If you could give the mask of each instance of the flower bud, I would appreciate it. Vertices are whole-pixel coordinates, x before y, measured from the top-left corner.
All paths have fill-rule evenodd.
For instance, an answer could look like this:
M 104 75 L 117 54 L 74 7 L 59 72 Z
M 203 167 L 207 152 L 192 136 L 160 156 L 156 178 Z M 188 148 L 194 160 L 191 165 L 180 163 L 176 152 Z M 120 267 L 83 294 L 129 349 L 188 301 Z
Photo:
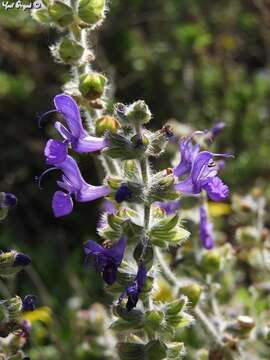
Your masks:
M 0 253 L 0 276 L 5 277 L 11 276 L 15 274 L 20 271 L 23 267 L 28 265 L 31 263 L 31 259 L 28 255 L 14 251 L 4 253 Z
M 95 125 L 96 135 L 100 137 L 103 136 L 106 131 L 110 131 L 112 133 L 116 133 L 119 128 L 120 128 L 120 124 L 117 120 L 117 119 L 109 115 L 107 115 L 97 119 Z
M 71 7 L 65 4 L 65 3 L 58 0 L 54 0 L 48 7 L 48 11 L 51 18 L 56 24 L 62 27 L 65 27 L 69 25 L 73 22 L 73 11 Z
M 236 237 L 237 241 L 242 243 L 249 244 L 253 245 L 258 239 L 259 235 L 257 230 L 255 227 L 251 226 L 242 226 L 244 227 L 239 227 L 236 231 Z
M 213 274 L 221 270 L 221 257 L 218 251 L 216 250 L 209 250 L 206 252 L 204 252 L 201 261 L 201 266 L 204 272 L 205 271 L 207 273 L 211 273 Z
M 122 180 L 120 178 L 114 177 L 110 177 L 107 179 L 107 183 L 109 187 L 113 190 L 117 190 L 121 184 Z
M 150 360 L 161 360 L 166 358 L 167 356 L 167 345 L 159 340 L 151 340 L 146 346 L 146 358 Z
M 182 358 L 185 354 L 185 350 L 184 343 L 180 342 L 174 342 L 167 344 L 167 359 L 169 360 L 173 360 Z
M 196 283 L 189 283 L 189 284 L 182 286 L 181 285 L 180 292 L 185 295 L 186 295 L 191 303 L 191 306 L 194 307 L 196 306 L 199 300 L 201 295 L 202 289 L 200 285 Z
M 51 22 L 51 18 L 50 17 L 47 9 L 45 8 L 39 8 L 41 9 L 34 10 L 32 11 L 32 15 L 35 20 L 42 24 L 49 24 Z
M 175 315 L 179 313 L 186 305 L 188 301 L 188 298 L 185 296 L 181 296 L 180 298 L 171 302 L 166 305 L 166 314 L 169 315 Z
M 242 316 L 238 316 L 237 320 L 233 322 L 228 324 L 226 328 L 226 331 L 229 332 L 235 336 L 236 336 L 243 339 L 248 337 L 250 334 L 251 330 L 255 327 L 255 323 L 253 319 L 249 316 L 241 315 Z
M 105 18 L 105 0 L 81 0 L 79 1 L 78 12 L 79 18 L 85 23 L 89 25 L 94 25 Z
M 101 74 L 93 72 L 88 74 L 84 74 L 80 76 L 79 89 L 82 95 L 86 98 L 90 100 L 95 100 L 101 97 L 103 94 L 107 80 L 106 77 Z
M 14 321 L 15 322 L 19 320 L 21 315 L 22 307 L 22 301 L 20 297 L 16 296 L 7 300 L 1 300 L 0 303 L 0 318 L 6 322 L 10 322 Z
M 152 116 L 151 112 L 146 104 L 143 100 L 138 100 L 132 104 L 127 107 L 125 115 L 126 115 L 128 121 L 132 122 L 133 123 L 145 124 L 149 122 Z
M 113 312 L 116 316 L 120 317 L 124 320 L 126 321 L 130 321 L 137 325 L 141 324 L 144 320 L 144 314 L 140 311 L 141 310 L 133 309 L 129 311 L 124 307 L 120 305 L 118 305 L 113 307 Z
M 57 56 L 66 64 L 75 64 L 79 61 L 83 54 L 84 49 L 83 48 L 79 43 L 73 40 L 68 38 L 64 38 L 61 42 L 58 47 L 58 52 Z
M 162 321 L 164 317 L 164 314 L 160 311 L 156 310 L 146 311 L 146 317 L 147 325 L 151 327 L 154 330 L 158 330 L 159 326 L 160 326 Z
M 249 316 L 243 315 L 239 315 L 237 319 L 238 324 L 241 329 L 250 330 L 254 328 L 255 324 L 254 320 Z
M 116 158 L 124 160 L 139 159 L 145 156 L 145 152 L 147 148 L 147 140 L 148 139 L 136 136 L 132 138 L 132 141 L 121 135 L 116 133 L 107 133 L 107 137 L 109 144 L 109 148 L 103 152 L 112 158 Z
M 145 360 L 145 345 L 137 343 L 118 343 L 117 346 L 119 356 L 121 360 Z

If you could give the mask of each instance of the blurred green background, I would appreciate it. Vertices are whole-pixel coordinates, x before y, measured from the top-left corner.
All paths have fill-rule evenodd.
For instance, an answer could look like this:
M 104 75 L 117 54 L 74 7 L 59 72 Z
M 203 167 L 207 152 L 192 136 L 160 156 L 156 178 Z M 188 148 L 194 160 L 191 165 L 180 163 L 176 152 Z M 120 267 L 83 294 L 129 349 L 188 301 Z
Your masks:
M 127 103 L 140 98 L 145 99 L 154 115 L 152 126 L 157 129 L 168 120 L 173 118 L 182 123 L 187 123 L 198 129 L 210 127 L 215 121 L 225 121 L 226 128 L 219 141 L 219 150 L 234 152 L 236 161 L 230 161 L 223 177 L 235 191 L 244 191 L 259 179 L 266 183 L 270 176 L 269 146 L 270 132 L 270 2 L 261 0 L 154 0 L 150 1 L 140 0 L 111 0 L 107 20 L 94 41 L 97 58 L 96 67 L 102 70 L 113 80 L 113 91 L 116 101 Z M 82 242 L 89 238 L 97 238 L 94 225 L 99 217 L 99 203 L 76 205 L 76 211 L 66 218 L 54 220 L 51 209 L 51 198 L 56 186 L 56 173 L 45 178 L 43 191 L 39 190 L 35 179 L 46 167 L 43 155 L 44 144 L 50 134 L 52 114 L 42 129 L 38 128 L 37 115 L 53 108 L 53 99 L 69 76 L 69 68 L 54 63 L 48 48 L 59 36 L 53 28 L 42 27 L 32 20 L 29 12 L 20 10 L 5 11 L 0 5 L 0 145 L 0 190 L 16 193 L 20 203 L 1 226 L 1 249 L 18 248 L 33 255 L 33 268 L 28 275 L 22 274 L 9 286 L 22 294 L 32 291 L 40 293 L 39 303 L 53 305 L 63 320 L 66 314 L 61 313 L 63 302 L 74 294 L 85 294 L 92 302 L 104 296 L 102 289 L 93 272 L 86 271 L 83 265 Z M 92 185 L 98 183 L 93 167 L 92 156 L 84 156 L 80 161 L 83 173 Z

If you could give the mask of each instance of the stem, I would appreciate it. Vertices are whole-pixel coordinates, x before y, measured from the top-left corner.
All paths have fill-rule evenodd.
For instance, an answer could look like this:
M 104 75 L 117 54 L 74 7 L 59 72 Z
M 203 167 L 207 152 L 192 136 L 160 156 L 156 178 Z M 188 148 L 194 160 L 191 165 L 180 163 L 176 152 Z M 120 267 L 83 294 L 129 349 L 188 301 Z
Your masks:
M 227 348 L 224 345 L 221 338 L 221 334 L 219 332 L 210 320 L 198 305 L 192 311 L 192 313 L 196 319 L 201 325 L 201 326 L 205 331 L 208 336 L 210 342 L 216 350 L 220 350 L 227 360 L 234 360 L 235 358 L 231 351 Z M 153 249 L 165 276 L 171 283 L 172 285 L 176 285 L 179 289 L 182 285 L 167 264 L 161 252 L 157 246 Z

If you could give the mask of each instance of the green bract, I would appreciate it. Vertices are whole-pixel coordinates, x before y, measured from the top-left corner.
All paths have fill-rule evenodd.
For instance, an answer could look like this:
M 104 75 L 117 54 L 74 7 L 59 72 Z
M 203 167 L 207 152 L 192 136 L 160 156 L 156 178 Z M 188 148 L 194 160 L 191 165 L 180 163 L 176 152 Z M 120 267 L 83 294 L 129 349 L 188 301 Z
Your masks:
M 93 72 L 94 73 L 84 74 L 80 76 L 79 89 L 82 95 L 86 98 L 90 100 L 95 100 L 101 97 L 103 94 L 107 80 L 106 77 L 101 74 Z
M 60 1 L 56 0 L 48 6 L 48 11 L 51 18 L 56 24 L 62 27 L 65 27 L 69 25 L 73 22 L 73 11 L 71 7 Z
M 80 0 L 79 2 L 78 11 L 78 15 L 81 20 L 85 23 L 89 25 L 94 25 L 100 21 L 104 18 L 105 8 L 105 0 Z
M 83 54 L 84 50 L 82 46 L 77 42 L 68 38 L 64 38 L 59 45 L 58 50 L 59 57 L 64 63 L 69 64 L 73 64 L 78 62 Z

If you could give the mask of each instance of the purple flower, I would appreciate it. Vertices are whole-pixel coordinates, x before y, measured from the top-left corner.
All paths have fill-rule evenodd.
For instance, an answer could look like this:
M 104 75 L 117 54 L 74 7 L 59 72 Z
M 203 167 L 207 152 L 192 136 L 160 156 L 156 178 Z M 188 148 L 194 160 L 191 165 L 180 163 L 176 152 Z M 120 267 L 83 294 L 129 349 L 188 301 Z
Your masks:
M 205 206 L 201 206 L 200 209 L 200 237 L 202 245 L 205 249 L 212 249 L 214 245 L 213 226 L 209 221 L 207 209 Z
M 131 199 L 132 195 L 132 194 L 129 188 L 126 184 L 121 184 L 119 188 L 117 190 L 115 194 L 115 201 L 116 199 L 117 203 L 120 203 L 127 200 Z
M 17 199 L 15 195 L 11 193 L 0 192 L 0 209 L 3 208 L 8 208 L 16 206 L 17 202 Z
M 106 185 L 98 186 L 93 186 L 87 183 L 83 178 L 76 162 L 71 156 L 67 155 L 64 161 L 60 162 L 59 158 L 56 153 L 57 145 L 58 140 L 49 140 L 45 149 L 45 154 L 47 158 L 47 163 L 54 165 L 54 167 L 44 172 L 40 178 L 41 179 L 44 174 L 53 169 L 58 169 L 63 172 L 62 181 L 57 181 L 58 186 L 63 190 L 59 191 L 56 191 L 53 197 L 52 206 L 55 217 L 60 217 L 71 213 L 73 209 L 73 201 L 71 196 L 72 194 L 77 202 L 86 202 L 94 200 L 109 194 L 110 190 Z
M 140 264 L 138 268 L 137 274 L 135 279 L 133 283 L 127 287 L 123 293 L 121 295 L 119 299 L 119 303 L 121 303 L 122 302 L 124 298 L 128 297 L 128 300 L 126 306 L 127 310 L 130 311 L 136 306 L 139 299 L 139 295 L 143 290 L 146 278 L 147 272 L 146 268 L 144 264 Z
M 34 311 L 36 307 L 36 297 L 33 295 L 26 295 L 22 301 L 22 310 L 23 312 L 28 311 Z
M 218 167 L 213 160 L 214 156 L 232 157 L 228 154 L 214 154 L 207 151 L 202 151 L 196 155 L 193 161 L 191 171 L 189 177 L 175 185 L 176 190 L 184 193 L 193 194 L 199 194 L 203 190 L 205 190 L 210 198 L 214 201 L 218 201 L 226 199 L 229 193 L 228 186 L 224 184 L 220 178 L 216 176 L 218 171 Z
M 87 132 L 83 127 L 79 109 L 76 103 L 73 98 L 65 94 L 55 95 L 54 102 L 56 111 L 60 113 L 64 116 L 68 129 L 59 121 L 56 122 L 55 125 L 56 130 L 60 133 L 64 140 L 63 142 L 60 141 L 54 145 L 58 147 L 57 151 L 56 151 L 58 155 L 57 159 L 63 161 L 64 161 L 67 154 L 67 148 L 70 143 L 74 151 L 81 153 L 95 152 L 104 148 L 108 145 L 106 138 L 101 138 L 90 136 Z
M 169 201 L 161 202 L 159 201 L 155 202 L 155 206 L 156 205 L 162 209 L 164 210 L 167 215 L 172 215 L 176 213 L 180 208 L 181 204 L 180 200 L 176 200 L 174 201 Z
M 117 274 L 117 270 L 121 263 L 123 258 L 125 249 L 127 242 L 126 236 L 122 236 L 116 244 L 110 248 L 105 248 L 98 244 L 94 241 L 90 240 L 86 243 L 84 247 L 85 253 L 88 259 L 89 257 L 93 259 L 94 265 L 97 271 L 102 272 L 104 281 L 109 285 L 112 285 L 116 280 Z
M 179 177 L 184 175 L 188 173 L 191 169 L 193 160 L 198 153 L 199 153 L 200 145 L 198 144 L 193 145 L 191 141 L 192 141 L 192 138 L 195 133 L 192 133 L 189 137 L 185 138 L 182 140 L 180 140 L 179 147 L 181 158 L 180 162 L 176 168 L 174 168 L 174 175 Z
M 30 256 L 27 255 L 23 253 L 17 253 L 14 259 L 13 266 L 21 266 L 23 267 L 28 265 L 31 264 L 31 260 Z
M 225 123 L 223 122 L 218 122 L 210 129 L 209 133 L 212 139 L 216 137 L 221 133 L 225 126 Z

